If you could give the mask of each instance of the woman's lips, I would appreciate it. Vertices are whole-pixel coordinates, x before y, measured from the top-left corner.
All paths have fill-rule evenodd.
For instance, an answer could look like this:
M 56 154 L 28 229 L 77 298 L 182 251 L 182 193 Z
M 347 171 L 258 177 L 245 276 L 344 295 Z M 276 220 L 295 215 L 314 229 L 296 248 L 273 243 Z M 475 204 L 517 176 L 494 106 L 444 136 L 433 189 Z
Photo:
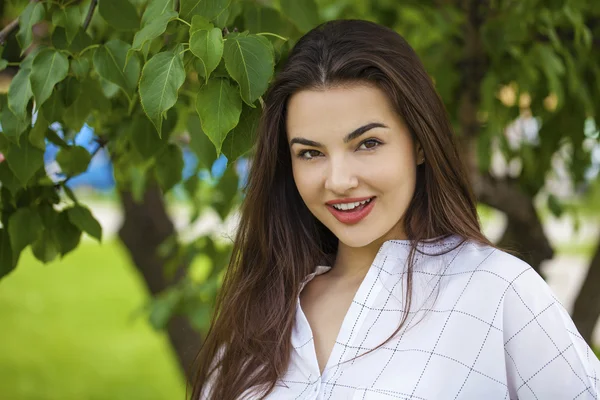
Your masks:
M 359 206 L 352 210 L 339 210 L 331 205 L 327 205 L 328 210 L 332 213 L 335 218 L 339 221 L 345 224 L 355 224 L 359 222 L 363 219 L 370 213 L 373 208 L 376 201 L 376 197 L 372 197 L 370 202 L 364 205 Z

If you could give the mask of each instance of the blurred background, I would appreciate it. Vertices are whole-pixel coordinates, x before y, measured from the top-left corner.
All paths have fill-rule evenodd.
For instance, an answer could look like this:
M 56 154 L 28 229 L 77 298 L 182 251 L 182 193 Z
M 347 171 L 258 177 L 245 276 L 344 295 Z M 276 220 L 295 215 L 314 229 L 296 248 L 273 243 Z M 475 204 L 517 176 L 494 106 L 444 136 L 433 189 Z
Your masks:
M 60 190 L 61 199 L 75 199 L 88 207 L 102 228 L 101 243 L 87 229 L 73 251 L 63 257 L 50 257 L 26 246 L 15 268 L 0 279 L 0 400 L 56 400 L 176 399 L 185 397 L 185 367 L 193 359 L 208 325 L 214 299 L 229 254 L 237 211 L 252 153 L 229 157 L 206 149 L 212 143 L 194 136 L 201 122 L 194 113 L 182 114 L 179 101 L 176 106 L 178 117 L 169 120 L 173 131 L 167 139 L 181 151 L 175 163 L 169 163 L 170 176 L 155 166 L 158 185 L 148 177 L 149 167 L 139 161 L 125 165 L 114 154 L 144 153 L 143 147 L 112 149 L 90 119 L 70 127 L 68 122 L 49 125 L 54 134 L 43 142 L 43 162 L 46 175 Z M 583 336 L 600 355 L 600 329 L 595 329 L 600 313 L 600 136 L 597 124 L 600 112 L 600 2 L 592 0 L 439 0 L 435 1 L 385 0 L 226 0 L 221 7 L 229 13 L 222 21 L 215 17 L 215 26 L 230 31 L 273 32 L 287 40 L 272 39 L 277 69 L 299 36 L 320 22 L 338 18 L 365 18 L 390 27 L 402 34 L 421 57 L 447 107 L 480 202 L 479 211 L 485 234 L 501 246 L 514 250 L 544 277 L 571 314 Z M 72 18 L 89 30 L 90 47 L 115 37 L 135 43 L 136 28 L 126 33 L 113 33 L 108 0 L 87 20 L 88 13 L 99 5 L 95 0 L 54 0 L 43 3 L 46 10 L 40 19 L 31 17 L 36 11 L 27 0 L 0 0 L 0 36 L 3 46 L 0 92 L 7 94 L 20 69 L 23 26 L 29 23 L 31 45 L 57 42 L 56 33 L 69 28 Z M 86 169 L 69 175 L 60 156 L 63 141 L 86 150 L 90 157 Z M 144 28 L 144 15 L 158 0 L 129 1 Z M 98 70 L 104 96 L 114 102 L 119 88 Z M 164 0 L 186 21 L 189 1 Z M 169 25 L 152 43 L 177 35 L 177 27 Z M 115 132 L 131 123 L 127 116 L 117 119 Z M 0 185 L 11 186 L 1 170 L 5 155 L 0 155 Z M 78 8 L 62 20 L 54 14 Z M 73 105 L 92 94 L 83 91 Z M 9 130 L 9 119 L 1 119 L 5 131 Z

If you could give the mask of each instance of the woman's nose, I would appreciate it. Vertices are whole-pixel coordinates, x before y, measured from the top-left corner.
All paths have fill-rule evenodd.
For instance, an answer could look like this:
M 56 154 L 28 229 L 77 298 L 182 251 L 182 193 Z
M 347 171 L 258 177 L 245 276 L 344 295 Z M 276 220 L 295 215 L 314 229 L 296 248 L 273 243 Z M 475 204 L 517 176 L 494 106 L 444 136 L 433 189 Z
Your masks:
M 358 185 L 358 178 L 354 172 L 354 169 L 343 160 L 339 159 L 331 162 L 328 169 L 328 172 L 325 183 L 325 188 L 335 193 L 342 194 L 346 193 L 350 190 L 356 188 Z

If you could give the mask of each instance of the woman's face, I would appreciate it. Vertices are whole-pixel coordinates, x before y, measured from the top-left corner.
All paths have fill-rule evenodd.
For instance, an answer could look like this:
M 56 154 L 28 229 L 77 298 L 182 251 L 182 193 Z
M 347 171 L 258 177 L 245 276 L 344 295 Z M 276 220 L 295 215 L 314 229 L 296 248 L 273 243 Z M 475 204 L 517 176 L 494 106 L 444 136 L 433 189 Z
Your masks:
M 356 84 L 351 86 L 331 88 L 323 90 L 304 90 L 293 95 L 289 100 L 286 124 L 288 141 L 292 157 L 292 166 L 295 183 L 304 202 L 314 216 L 330 229 L 343 244 L 352 247 L 363 247 L 377 241 L 405 238 L 402 219 L 415 191 L 417 161 L 422 163 L 422 152 L 383 91 L 374 85 Z

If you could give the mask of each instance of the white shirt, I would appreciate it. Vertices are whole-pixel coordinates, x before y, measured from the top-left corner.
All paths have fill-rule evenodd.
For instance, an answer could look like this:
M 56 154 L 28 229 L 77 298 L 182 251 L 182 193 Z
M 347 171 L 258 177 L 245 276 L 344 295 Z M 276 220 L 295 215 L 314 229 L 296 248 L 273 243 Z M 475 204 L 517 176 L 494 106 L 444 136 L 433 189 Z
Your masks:
M 298 300 L 292 339 L 293 348 L 289 369 L 267 399 L 337 400 L 342 399 L 375 399 L 454 400 L 459 399 L 512 400 L 516 399 L 563 400 L 599 399 L 600 389 L 600 363 L 578 332 L 568 314 L 554 296 L 548 286 L 528 264 L 504 252 L 467 242 L 444 256 L 417 256 L 413 278 L 413 303 L 405 327 L 386 345 L 365 356 L 346 362 L 383 342 L 395 331 L 402 316 L 406 280 L 405 267 L 409 249 L 408 241 L 388 241 L 383 244 L 360 286 L 344 319 L 337 339 L 322 376 L 319 371 L 311 329 Z M 440 244 L 426 244 L 419 248 L 429 253 L 452 248 L 461 241 L 455 235 Z M 319 266 L 305 281 L 302 287 L 316 275 L 326 273 L 331 267 Z

